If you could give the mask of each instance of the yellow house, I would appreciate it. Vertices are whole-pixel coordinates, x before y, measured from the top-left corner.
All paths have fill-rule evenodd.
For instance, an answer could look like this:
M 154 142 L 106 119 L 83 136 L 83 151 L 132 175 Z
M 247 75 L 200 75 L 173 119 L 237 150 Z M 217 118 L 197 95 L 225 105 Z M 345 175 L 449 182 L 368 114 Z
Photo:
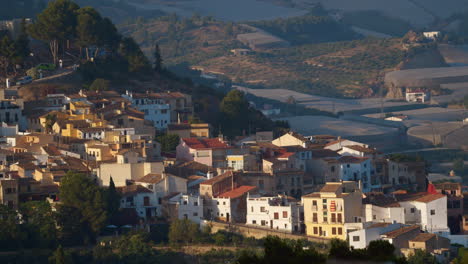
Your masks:
M 200 138 L 209 138 L 210 136 L 210 131 L 211 127 L 208 123 L 194 124 L 180 123 L 178 124 L 169 124 L 168 126 L 167 133 L 170 134 L 177 134 L 181 138 L 199 137 Z
M 310 236 L 315 236 L 320 237 L 346 239 L 345 223 L 351 223 L 358 222 L 361 216 L 362 200 L 362 193 L 355 182 L 351 181 L 343 182 L 328 182 L 320 191 L 303 196 L 302 199 L 304 207 L 304 220 L 306 227 L 306 234 Z
M 293 132 L 289 132 L 272 141 L 272 145 L 273 144 L 280 147 L 291 146 L 298 146 L 307 147 L 310 142 L 310 141 L 301 135 L 297 133 Z

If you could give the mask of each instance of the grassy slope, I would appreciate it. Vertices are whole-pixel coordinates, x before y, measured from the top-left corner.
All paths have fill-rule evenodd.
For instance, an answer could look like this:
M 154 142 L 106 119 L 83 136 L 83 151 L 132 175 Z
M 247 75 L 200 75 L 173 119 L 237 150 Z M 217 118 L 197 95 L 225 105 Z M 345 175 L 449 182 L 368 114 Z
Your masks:
M 202 25 L 191 26 L 183 30 L 177 30 L 177 36 L 169 37 L 168 29 L 171 22 L 159 19 L 140 24 L 133 24 L 121 26 L 121 31 L 125 34 L 133 36 L 147 54 L 151 57 L 152 47 L 156 42 L 160 44 L 166 65 L 172 65 L 187 63 L 192 66 L 199 66 L 208 71 L 222 73 L 234 81 L 260 87 L 286 88 L 315 94 L 342 97 L 364 97 L 372 95 L 377 88 L 381 76 L 385 71 L 394 69 L 403 59 L 404 53 L 400 48 L 400 39 L 381 40 L 371 39 L 329 43 L 309 44 L 274 50 L 267 50 L 253 55 L 236 57 L 230 54 L 229 50 L 243 45 L 234 38 L 242 30 L 234 25 L 234 34 L 226 34 L 225 30 L 226 24 L 217 21 Z

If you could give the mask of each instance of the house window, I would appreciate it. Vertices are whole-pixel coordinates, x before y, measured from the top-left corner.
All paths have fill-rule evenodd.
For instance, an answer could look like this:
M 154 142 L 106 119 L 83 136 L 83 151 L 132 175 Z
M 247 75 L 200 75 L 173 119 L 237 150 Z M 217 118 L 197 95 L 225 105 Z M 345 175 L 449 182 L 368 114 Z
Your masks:
M 280 213 L 276 212 L 274 214 L 274 219 L 279 219 L 279 214 Z
M 433 210 L 430 210 L 430 214 L 433 215 L 435 215 L 435 209 L 431 209 Z
M 337 214 L 333 213 L 331 215 L 331 222 L 334 223 L 336 222 L 336 215 Z
M 194 206 L 198 206 L 198 202 L 194 202 Z
M 198 214 L 199 213 L 195 212 L 194 211 L 193 216 L 198 216 Z
M 251 212 L 254 212 L 254 207 L 252 205 L 251 209 Z
M 288 216 L 288 212 L 286 211 L 284 211 L 282 212 L 283 218 L 287 218 Z
M 415 208 L 411 208 L 410 211 L 411 213 L 415 213 Z
M 265 210 L 266 212 L 265 207 L 260 207 L 260 211 L 263 212 L 265 212 Z
M 331 166 L 331 172 L 335 172 L 335 166 Z
M 226 202 L 223 202 L 223 205 L 226 205 Z
M 349 168 L 350 168 L 350 164 L 347 164 L 346 167 Z
M 360 241 L 360 237 L 358 236 L 353 236 L 353 241 L 355 242 L 359 242 Z
M 327 209 L 327 200 L 325 199 L 322 200 L 323 205 L 323 209 Z
M 313 213 L 313 217 L 312 222 L 318 222 L 318 220 L 317 213 Z
M 261 220 L 261 225 L 264 226 L 266 225 L 266 221 L 265 220 Z
M 317 200 L 313 200 L 312 204 L 313 206 L 317 206 Z
M 332 230 L 332 235 L 336 235 L 336 227 L 333 227 Z
M 318 228 L 317 227 L 313 227 L 313 234 L 318 234 Z
M 256 220 L 252 220 L 252 224 L 256 224 Z
M 373 220 L 376 220 L 376 215 L 373 215 Z
M 338 223 L 341 223 L 342 221 L 342 214 L 338 213 L 337 215 L 337 219 Z
M 183 202 L 183 205 L 187 205 L 187 201 L 185 199 Z
M 342 229 L 340 226 L 338 229 L 338 235 L 342 235 Z

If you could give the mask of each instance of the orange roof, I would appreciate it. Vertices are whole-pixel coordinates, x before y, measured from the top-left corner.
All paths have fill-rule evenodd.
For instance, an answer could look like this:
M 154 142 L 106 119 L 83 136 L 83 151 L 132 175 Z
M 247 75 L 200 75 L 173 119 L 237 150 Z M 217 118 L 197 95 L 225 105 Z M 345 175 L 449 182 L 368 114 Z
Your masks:
M 288 158 L 294 155 L 296 153 L 292 152 L 285 152 L 280 155 L 275 158 L 281 159 L 279 158 Z
M 223 180 L 227 178 L 232 177 L 234 176 L 232 171 L 228 171 L 220 175 L 216 176 L 201 183 L 201 185 L 212 185 Z
M 328 143 L 325 145 L 326 147 L 329 146 L 342 142 L 346 140 L 347 139 L 339 139 Z
M 240 197 L 245 194 L 257 188 L 256 186 L 240 186 L 240 187 L 233 189 L 232 190 L 219 195 L 217 196 L 220 198 L 227 198 L 234 199 Z
M 417 229 L 419 230 L 421 228 L 417 225 L 411 225 L 413 226 L 408 226 L 397 229 L 383 234 L 384 235 L 388 238 L 395 238 L 406 233 L 414 230 Z
M 432 233 L 422 233 L 418 235 L 412 239 L 408 240 L 410 241 L 415 242 L 424 242 L 430 239 L 435 237 L 436 235 Z
M 365 157 L 364 157 L 344 156 L 338 159 L 338 160 L 343 163 L 360 163 L 365 161 L 369 159 Z
M 425 195 L 416 199 L 414 199 L 414 201 L 426 203 L 439 199 L 445 197 L 445 195 L 443 194 L 438 193 L 436 194 L 431 194 Z
M 218 138 L 210 138 L 206 139 L 198 138 L 184 138 L 182 139 L 187 145 L 187 146 L 193 149 L 217 149 L 230 148 L 230 146 Z

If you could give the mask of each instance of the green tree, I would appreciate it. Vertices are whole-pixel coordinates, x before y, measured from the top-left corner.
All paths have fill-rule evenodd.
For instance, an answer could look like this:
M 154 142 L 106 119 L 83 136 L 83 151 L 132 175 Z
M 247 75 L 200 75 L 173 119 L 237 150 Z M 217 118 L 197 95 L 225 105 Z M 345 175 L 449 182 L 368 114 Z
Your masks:
M 62 210 L 66 208 L 66 210 L 74 209 L 79 216 L 80 228 L 84 234 L 85 242 L 92 242 L 97 234 L 107 221 L 106 203 L 104 199 L 102 190 L 86 175 L 70 172 L 61 181 L 59 196 L 60 197 Z M 64 214 L 63 217 L 67 217 Z
M 30 246 L 37 247 L 54 247 L 57 239 L 56 228 L 56 223 L 54 220 L 54 214 L 51 207 L 49 203 L 45 201 L 31 201 L 21 204 L 20 208 L 20 212 L 22 216 L 22 220 L 24 221 L 23 225 L 29 235 L 28 241 L 33 245 Z
M 163 68 L 163 60 L 161 55 L 160 48 L 158 44 L 156 44 L 154 50 L 154 70 L 157 72 L 161 72 Z
M 161 143 L 161 150 L 164 152 L 171 152 L 175 151 L 180 141 L 180 137 L 176 134 L 162 134 L 164 135 L 160 135 L 156 138 L 159 143 Z
M 120 196 L 115 187 L 115 185 L 112 177 L 110 177 L 110 181 L 108 189 L 105 192 L 106 201 L 107 205 L 107 210 L 109 217 L 110 218 L 114 217 L 118 212 L 119 211 L 120 203 Z
M 145 56 L 141 50 L 139 46 L 134 40 L 135 39 L 128 37 L 124 37 L 121 42 L 119 49 L 119 53 L 122 57 L 126 59 L 128 63 L 128 72 L 136 72 L 148 70 L 150 67 L 148 60 Z
M 408 257 L 407 262 L 409 264 L 436 264 L 438 263 L 435 257 L 426 251 L 417 249 L 414 254 L 412 254 Z
M 65 253 L 62 246 L 60 244 L 57 249 L 56 249 L 51 257 L 50 256 L 49 262 L 52 264 L 66 264 L 70 263 L 66 258 Z
M 196 241 L 197 238 L 200 232 L 200 231 L 197 224 L 187 219 L 179 220 L 180 219 L 173 221 L 170 226 L 169 231 L 168 238 L 169 236 L 169 242 L 172 244 L 186 243 L 190 243 Z
M 232 90 L 224 97 L 220 105 L 221 122 L 220 122 L 223 134 L 231 137 L 242 134 L 242 130 L 243 131 L 247 130 L 249 125 L 249 120 L 252 116 L 248 114 L 251 114 L 248 101 L 244 98 L 244 94 L 237 90 Z
M 330 247 L 329 256 L 334 258 L 341 259 L 345 259 L 350 257 L 351 256 L 351 252 L 349 247 L 346 241 L 339 239 L 332 239 L 330 242 Z
M 110 82 L 111 81 L 100 78 L 98 78 L 94 80 L 90 86 L 89 89 L 95 91 L 105 91 L 109 90 L 110 84 Z
M 77 12 L 80 6 L 69 0 L 56 0 L 50 2 L 45 10 L 38 15 L 34 23 L 28 27 L 29 34 L 36 39 L 48 42 L 51 54 L 52 55 L 54 64 L 57 64 L 58 60 L 59 45 L 67 40 L 75 39 L 74 38 L 76 34 L 77 16 Z
M 367 254 L 372 260 L 379 261 L 390 261 L 394 259 L 394 254 L 395 248 L 392 244 L 385 240 L 375 240 L 370 242 L 366 249 L 367 250 Z
M 18 224 L 18 214 L 14 210 L 10 208 L 5 205 L 0 205 L 0 250 L 9 250 L 16 249 L 21 246 L 24 235 Z
M 102 20 L 102 18 L 98 12 L 94 8 L 90 7 L 84 7 L 79 9 L 77 13 L 77 25 L 76 29 L 77 39 L 77 44 L 82 48 L 84 47 L 86 51 L 86 58 L 88 61 L 90 56 L 89 53 L 89 46 L 94 45 L 96 46 L 100 44 L 100 37 L 101 31 L 99 30 Z
M 264 242 L 264 254 L 260 256 L 251 253 L 245 252 L 239 257 L 236 263 L 241 264 L 276 264 L 289 263 L 293 264 L 320 263 L 326 263 L 326 256 L 318 252 L 315 248 L 311 247 L 305 248 L 301 240 L 291 240 L 291 241 L 282 239 L 276 236 L 267 236 Z

